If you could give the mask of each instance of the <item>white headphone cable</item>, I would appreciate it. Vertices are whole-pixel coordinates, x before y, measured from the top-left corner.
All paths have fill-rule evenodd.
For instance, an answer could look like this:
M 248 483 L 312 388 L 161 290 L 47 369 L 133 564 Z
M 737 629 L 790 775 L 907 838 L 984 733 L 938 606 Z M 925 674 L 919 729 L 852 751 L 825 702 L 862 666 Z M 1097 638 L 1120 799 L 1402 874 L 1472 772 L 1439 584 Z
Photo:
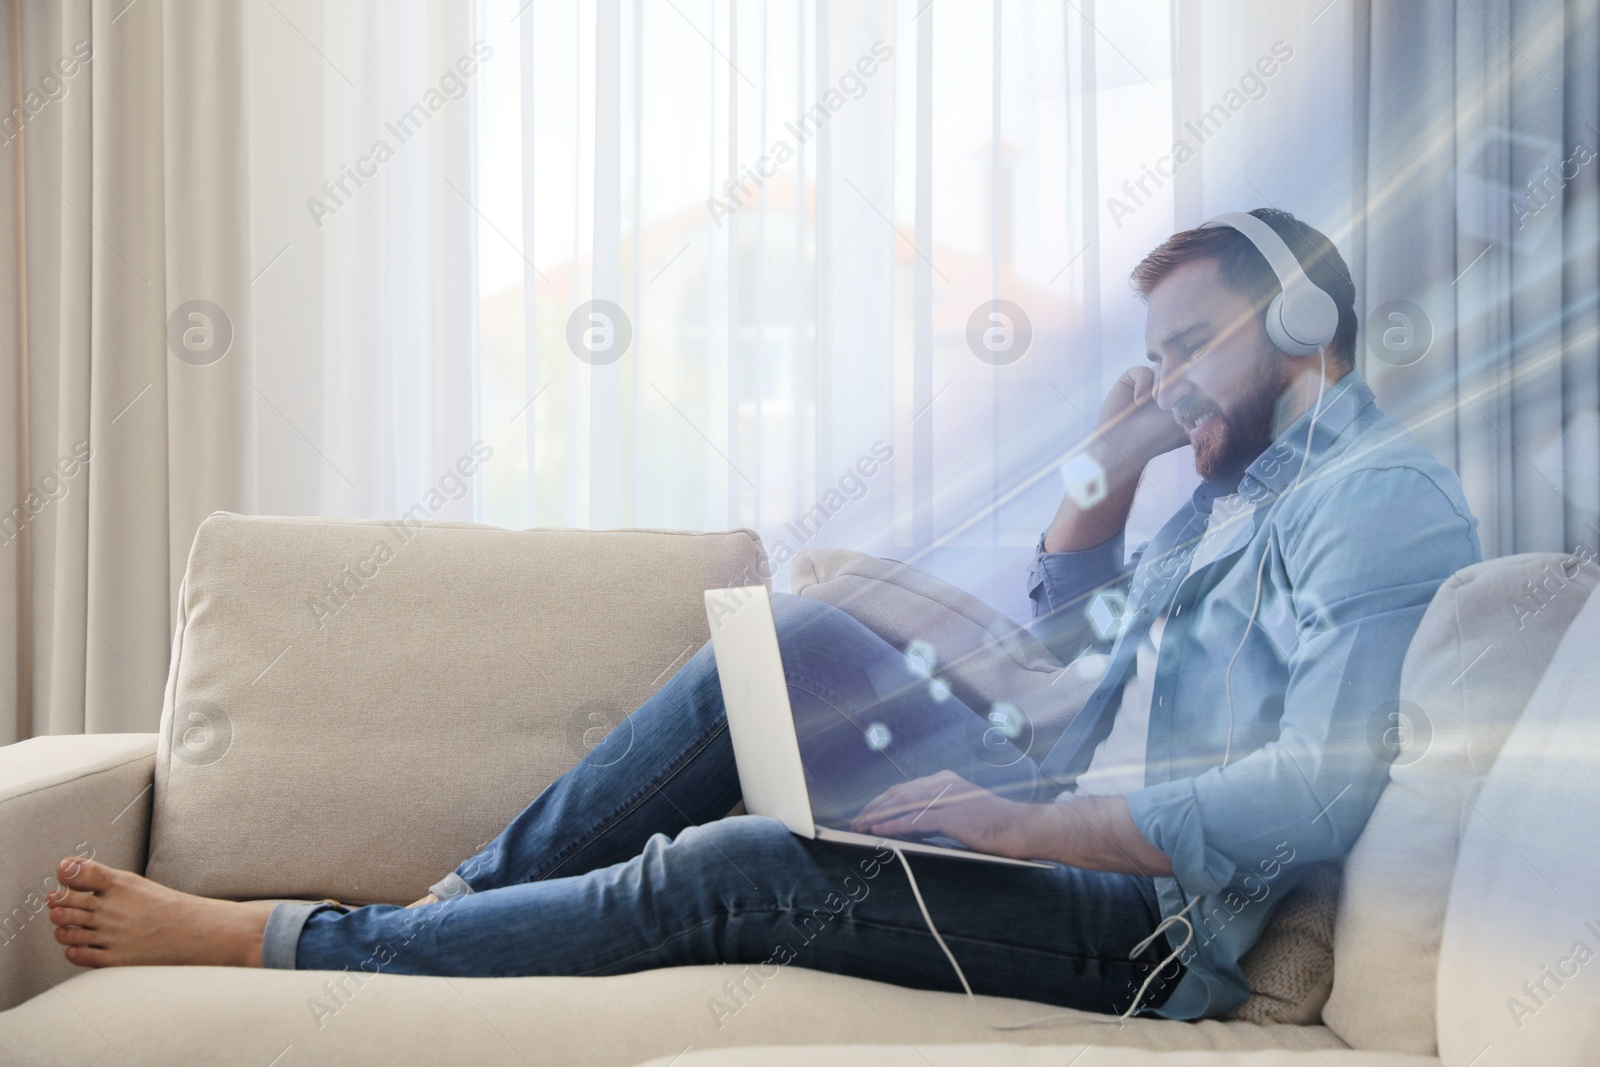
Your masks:
M 1262 556 L 1256 573 L 1254 597 L 1250 613 L 1240 641 L 1231 658 L 1225 671 L 1225 693 L 1228 712 L 1228 728 L 1222 767 L 1227 767 L 1231 756 L 1231 738 L 1234 727 L 1234 710 L 1231 693 L 1231 677 L 1234 666 L 1255 624 L 1261 601 L 1261 589 L 1265 566 L 1270 554 L 1271 540 L 1269 531 L 1267 544 L 1263 548 Z M 1326 382 L 1326 358 L 1325 347 L 1318 350 L 1319 360 L 1319 372 L 1317 397 L 1311 414 L 1301 463 L 1290 491 L 1298 487 L 1308 462 L 1314 431 L 1320 417 Z
M 1015 1023 L 994 1023 L 977 1003 L 975 995 L 959 964 L 933 922 L 914 874 L 903 852 L 891 844 L 891 848 L 904 869 L 916 902 L 927 927 L 954 970 L 969 1001 L 979 1016 L 989 1028 L 1002 1031 L 1018 1030 L 1061 1019 L 1083 1020 L 1078 1013 L 1055 1013 Z M 1188 949 L 1194 938 L 1194 928 L 1185 915 L 1200 900 L 1197 895 L 1178 913 L 1162 919 L 1153 932 L 1130 951 L 1129 958 L 1134 959 L 1174 922 L 1182 922 L 1188 932 L 1182 944 L 1159 963 L 1144 980 L 1129 1008 L 1117 1018 L 1119 1027 L 1137 1010 L 1151 983 L 1166 967 Z
M 1183 909 L 1173 915 L 1163 918 L 1149 936 L 1134 946 L 1129 955 L 1130 960 L 1135 958 L 1172 925 L 1182 922 L 1187 932 L 1182 943 L 1165 957 L 1147 976 L 1137 992 L 1133 1002 L 1119 1018 L 1119 1023 L 1130 1018 L 1140 1005 L 1150 985 L 1167 965 L 1180 957 L 1193 943 L 1195 933 L 1193 925 L 1187 917 L 1187 913 L 1198 903 L 1200 896 L 1193 896 Z
M 1271 534 L 1269 530 L 1267 543 L 1263 548 L 1255 579 L 1254 601 L 1242 637 L 1231 658 L 1225 671 L 1225 692 L 1228 715 L 1228 727 L 1224 754 L 1221 766 L 1227 768 L 1231 755 L 1231 739 L 1234 727 L 1234 708 L 1231 692 L 1231 677 L 1234 666 L 1242 651 L 1255 624 L 1261 601 L 1262 580 L 1266 563 L 1270 556 Z
M 1326 346 L 1318 349 L 1319 363 L 1319 371 L 1317 396 L 1308 428 L 1302 461 L 1291 489 L 1298 488 L 1306 466 L 1309 461 L 1309 454 L 1315 428 L 1319 419 L 1326 386 Z

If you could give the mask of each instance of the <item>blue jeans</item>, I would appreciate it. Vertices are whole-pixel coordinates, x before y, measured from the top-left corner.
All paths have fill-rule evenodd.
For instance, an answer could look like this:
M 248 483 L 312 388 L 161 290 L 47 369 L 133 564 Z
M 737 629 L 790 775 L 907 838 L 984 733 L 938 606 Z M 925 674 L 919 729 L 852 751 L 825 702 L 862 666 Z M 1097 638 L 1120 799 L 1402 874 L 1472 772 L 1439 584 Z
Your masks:
M 710 643 L 515 819 L 500 836 L 433 888 L 441 902 L 410 909 L 393 906 L 279 905 L 269 918 L 262 958 L 271 967 L 456 976 L 609 975 L 660 967 L 716 963 L 748 964 L 746 981 L 765 981 L 789 964 L 915 987 L 959 992 L 959 982 L 924 923 L 905 874 L 890 851 L 801 839 L 771 818 L 726 815 L 741 795 Z M 783 661 L 815 806 L 840 821 L 894 782 L 947 769 L 1022 800 L 1050 791 L 1036 784 L 1034 762 L 997 739 L 979 714 L 908 666 L 906 657 L 837 608 L 809 598 L 777 593 L 772 599 Z M 1133 961 L 1129 949 L 1153 932 L 1162 915 L 1149 878 L 1068 867 L 1029 869 L 935 856 L 908 856 L 931 915 L 976 992 L 1110 1013 L 1121 1012 L 1167 949 L 1161 939 Z M 1145 1008 L 1159 1006 L 1182 971 L 1173 963 L 1145 997 Z

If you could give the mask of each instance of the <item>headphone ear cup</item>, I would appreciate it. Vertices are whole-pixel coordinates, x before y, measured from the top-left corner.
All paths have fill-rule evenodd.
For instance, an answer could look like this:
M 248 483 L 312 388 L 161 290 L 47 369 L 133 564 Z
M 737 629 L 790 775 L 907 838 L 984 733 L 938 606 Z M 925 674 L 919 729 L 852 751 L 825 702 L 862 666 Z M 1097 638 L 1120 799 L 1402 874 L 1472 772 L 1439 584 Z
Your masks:
M 1276 295 L 1266 311 L 1265 326 L 1269 338 L 1279 349 L 1292 356 L 1301 357 L 1314 354 L 1331 342 L 1337 330 L 1338 312 L 1333 299 L 1323 290 L 1314 286 L 1292 286 Z

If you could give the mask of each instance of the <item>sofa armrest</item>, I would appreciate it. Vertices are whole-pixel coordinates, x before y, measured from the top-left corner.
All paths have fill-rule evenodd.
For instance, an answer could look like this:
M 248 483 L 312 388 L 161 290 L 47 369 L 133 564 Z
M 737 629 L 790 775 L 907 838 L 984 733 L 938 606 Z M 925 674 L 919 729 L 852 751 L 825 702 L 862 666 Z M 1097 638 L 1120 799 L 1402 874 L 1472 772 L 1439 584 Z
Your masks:
M 143 873 L 148 843 L 157 734 L 43 736 L 0 748 L 0 904 L 0 1011 L 8 1009 L 79 971 L 66 961 L 48 920 L 45 895 L 58 887 L 54 866 L 65 856 L 77 854 Z

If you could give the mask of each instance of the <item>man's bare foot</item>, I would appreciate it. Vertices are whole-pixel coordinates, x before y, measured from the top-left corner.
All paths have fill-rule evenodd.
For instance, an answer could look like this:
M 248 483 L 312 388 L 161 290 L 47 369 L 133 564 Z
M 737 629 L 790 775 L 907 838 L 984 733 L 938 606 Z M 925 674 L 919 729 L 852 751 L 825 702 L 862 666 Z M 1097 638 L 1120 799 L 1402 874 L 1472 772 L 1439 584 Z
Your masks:
M 260 967 L 263 932 L 271 905 L 216 900 L 179 892 L 132 873 L 112 868 L 95 861 L 71 857 L 60 862 L 57 873 L 64 887 L 49 896 L 50 919 L 68 960 L 83 967 L 186 964 Z
M 407 908 L 414 908 L 439 902 L 437 896 L 430 892 L 421 898 L 408 905 Z

